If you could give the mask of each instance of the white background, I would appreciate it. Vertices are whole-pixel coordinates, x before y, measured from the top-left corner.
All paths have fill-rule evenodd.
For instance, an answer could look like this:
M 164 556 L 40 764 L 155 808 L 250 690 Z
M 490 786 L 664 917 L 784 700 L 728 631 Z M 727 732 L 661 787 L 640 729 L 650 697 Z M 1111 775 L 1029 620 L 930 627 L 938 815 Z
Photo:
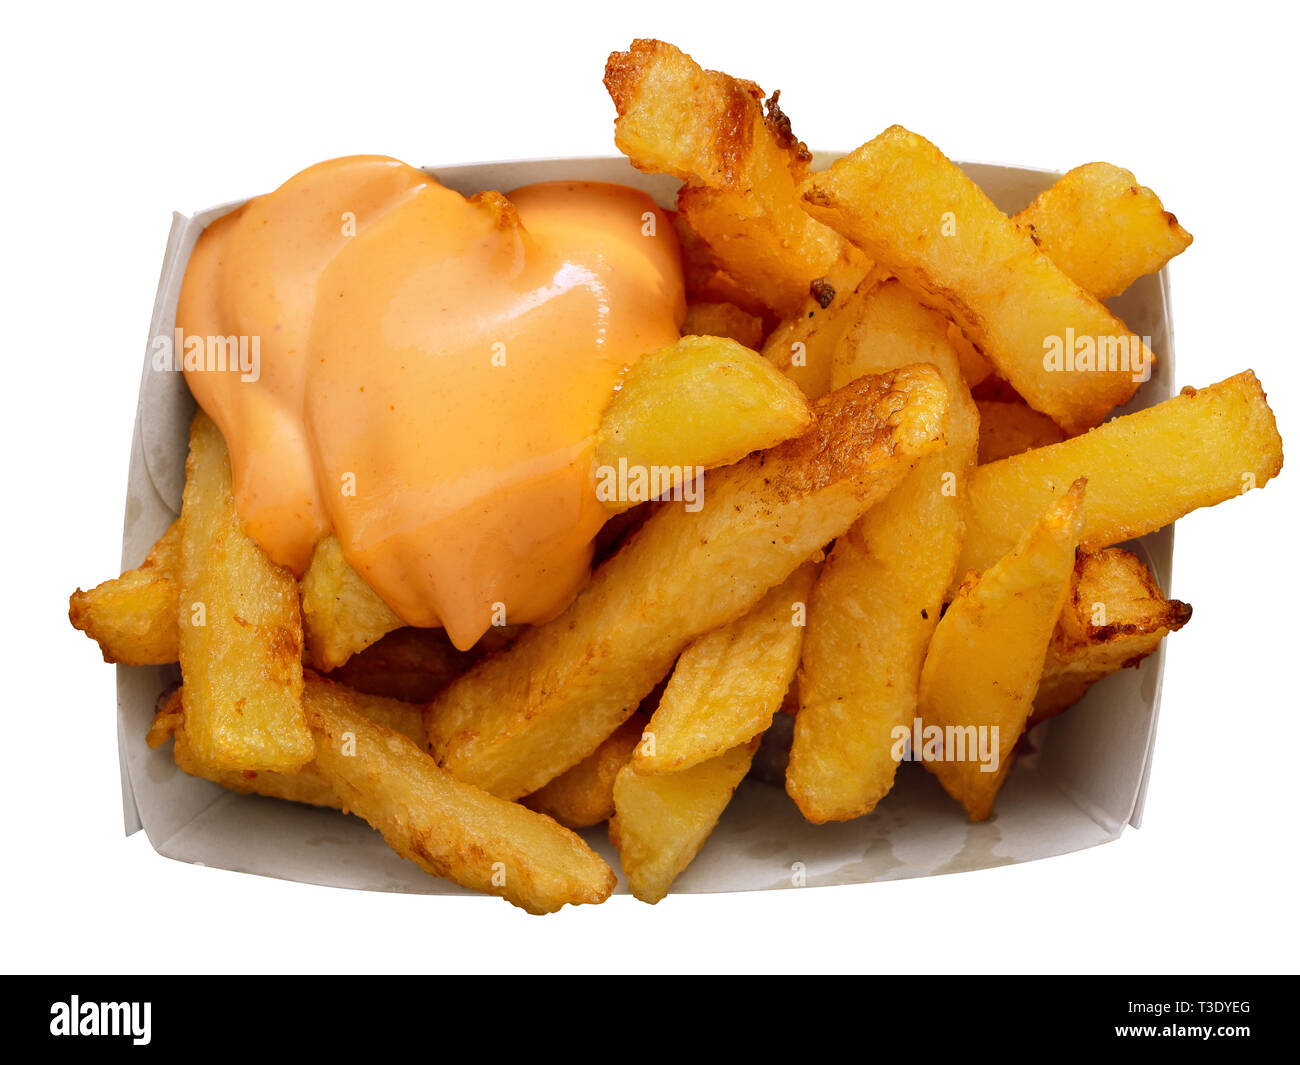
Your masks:
M 177 864 L 154 854 L 143 834 L 122 837 L 112 671 L 66 620 L 67 593 L 116 573 L 127 460 L 140 362 L 170 215 L 265 191 L 312 161 L 355 152 L 389 153 L 415 165 L 612 151 L 612 108 L 600 82 L 605 55 L 639 35 L 671 39 L 703 63 L 778 89 L 798 135 L 816 147 L 852 147 L 895 121 L 926 135 L 953 157 L 1061 168 L 1100 158 L 1134 169 L 1197 238 L 1172 268 L 1179 384 L 1208 384 L 1250 366 L 1261 376 L 1289 444 L 1298 448 L 1300 386 L 1295 345 L 1295 16 L 1242 3 L 1138 11 L 1132 2 L 995 9 L 997 5 L 748 4 L 530 5 L 388 5 L 373 1 L 351 7 L 224 3 L 210 12 L 112 6 L 6 15 L 3 256 L 6 319 L 3 780 L 7 803 L 0 965 L 13 970 L 624 970 L 1293 971 L 1297 964 L 1295 792 L 1300 726 L 1295 688 L 1296 470 L 1262 491 L 1179 522 L 1173 594 L 1194 604 L 1194 620 L 1170 641 L 1159 741 L 1144 828 L 1106 847 L 1025 866 L 866 887 L 670 898 L 653 909 L 625 897 L 537 920 L 494 900 L 369 894 L 291 884 Z

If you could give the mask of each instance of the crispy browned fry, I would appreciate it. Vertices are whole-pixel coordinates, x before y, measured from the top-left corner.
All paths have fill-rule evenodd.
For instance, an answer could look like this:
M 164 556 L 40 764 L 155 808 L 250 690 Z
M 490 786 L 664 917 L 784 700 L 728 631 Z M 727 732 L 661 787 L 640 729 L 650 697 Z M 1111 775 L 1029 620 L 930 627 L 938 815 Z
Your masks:
M 1260 383 L 1250 370 L 1198 391 L 1187 387 L 1180 395 L 1148 409 L 1118 418 L 1081 436 L 978 467 L 971 478 L 967 533 L 957 577 L 970 570 L 981 570 L 1006 553 L 1061 487 L 1080 475 L 1089 478 L 1087 518 L 1081 544 L 1092 550 L 1149 533 L 1200 507 L 1212 506 L 1266 483 L 1280 472 L 1283 458 L 1281 438 Z
M 1115 547 L 1096 552 L 1080 552 L 1076 561 L 1071 591 L 1051 641 L 1029 726 L 1067 708 L 1081 698 L 1093 683 L 1122 668 L 1138 665 L 1168 633 L 1181 629 L 1193 615 L 1191 605 L 1165 597 L 1147 567 L 1134 554 Z
M 360 692 L 416 703 L 426 703 L 483 655 L 482 639 L 471 652 L 460 652 L 453 646 L 443 630 L 404 627 L 391 633 L 352 657 L 342 666 L 330 672 L 328 678 Z
M 301 585 L 301 601 L 307 648 L 312 663 L 318 670 L 329 671 L 343 665 L 352 656 L 404 624 L 402 620 L 347 561 L 338 538 L 331 533 L 317 544 Z
M 69 598 L 69 619 L 74 627 L 85 632 L 98 643 L 106 662 L 130 665 L 157 665 L 177 661 L 179 641 L 177 571 L 179 561 L 180 523 L 178 519 L 171 524 L 140 566 L 87 591 L 78 590 Z
M 296 581 L 288 571 L 274 564 L 244 529 L 234 505 L 229 458 L 219 429 L 200 411 L 192 423 L 183 497 L 178 599 L 180 608 L 179 662 L 186 687 L 186 732 L 197 757 L 214 768 L 252 771 L 297 769 L 311 759 L 314 745 L 302 708 L 303 639 Z
M 639 775 L 630 764 L 619 773 L 614 786 L 615 814 L 610 823 L 610 837 L 620 855 L 621 864 L 633 896 L 652 905 L 663 899 L 675 878 L 688 866 L 711 834 L 735 790 L 748 771 L 760 742 L 758 737 L 719 756 L 674 774 Z
M 926 748 L 916 754 L 975 822 L 987 819 L 1011 765 L 1013 751 L 1029 717 L 1050 640 L 1066 598 L 1083 521 L 1085 480 L 1081 478 L 1049 506 L 1011 552 L 980 575 L 965 582 L 937 625 L 920 675 L 919 708 Z M 938 752 L 929 749 L 937 740 Z
M 947 323 L 938 313 L 920 306 L 897 279 L 888 279 L 867 296 L 861 315 L 836 352 L 836 382 L 919 359 L 937 366 L 949 387 L 951 400 L 948 448 L 921 459 L 894 493 L 870 510 L 834 546 L 812 595 L 799 682 L 800 705 L 785 786 L 806 818 L 815 823 L 851 819 L 869 812 L 892 787 L 897 764 L 892 741 L 894 727 L 909 726 L 915 716 L 920 669 L 960 554 L 964 523 L 965 483 L 975 455 L 979 419 L 948 338 Z
M 699 67 L 689 56 L 665 42 L 639 39 L 625 52 L 610 55 L 604 81 L 617 110 L 615 143 L 638 169 L 673 174 L 685 183 L 677 204 L 692 229 L 705 240 L 726 274 L 780 315 L 792 314 L 806 297 L 811 282 L 826 275 L 839 260 L 858 256 L 837 234 L 809 218 L 799 207 L 794 186 L 812 156 L 791 132 L 773 97 L 764 116 L 762 91 L 756 84 Z
M 725 272 L 704 239 L 691 228 L 687 220 L 678 211 L 670 211 L 681 249 L 685 291 L 689 301 L 725 302 L 733 304 L 749 314 L 760 317 L 771 313 L 762 301 L 746 291 Z
M 1096 425 L 1115 407 L 1128 401 L 1155 361 L 1146 345 L 1039 250 L 1028 232 L 1001 213 L 987 196 L 930 142 L 896 125 L 821 173 L 811 175 L 800 188 L 808 212 L 840 231 L 878 264 L 900 277 L 920 298 L 950 317 L 1028 402 L 1073 434 Z
M 750 314 L 731 302 L 710 302 L 696 301 L 689 304 L 681 329 L 682 335 L 703 335 L 730 338 L 748 349 L 756 350 L 762 345 L 763 331 L 763 321 L 761 316 Z
M 1119 294 L 1140 276 L 1155 272 L 1192 243 L 1192 238 L 1151 189 L 1139 185 L 1131 172 L 1104 162 L 1094 162 L 1072 169 L 1012 220 L 1029 228 L 1038 247 L 1078 284 L 1101 300 Z
M 498 895 L 531 913 L 551 913 L 566 904 L 598 903 L 607 898 L 617 881 L 612 871 L 578 836 L 537 812 L 490 795 L 447 774 L 412 740 L 367 718 L 346 688 L 315 677 L 307 678 L 305 705 L 318 748 L 313 768 L 328 783 L 347 810 L 370 822 L 396 852 L 430 873 L 483 892 Z
M 798 665 L 810 589 L 818 571 L 815 563 L 807 563 L 766 594 L 750 611 L 735 621 L 695 640 L 679 657 L 665 691 L 646 730 L 646 740 L 638 746 L 633 764 L 639 774 L 675 773 L 721 755 L 767 730 L 785 695 Z
M 864 377 L 818 402 L 807 433 L 706 476 L 703 509 L 692 512 L 677 504 L 660 507 L 556 620 L 524 632 L 507 653 L 488 659 L 450 686 L 429 708 L 430 749 L 453 774 L 510 799 L 532 792 L 589 754 L 629 715 L 693 638 L 736 619 L 891 489 L 917 459 L 943 445 L 948 403 L 947 388 L 932 367 L 909 367 L 887 375 Z
M 979 422 L 979 444 L 978 463 L 983 465 L 1033 449 L 1061 442 L 1065 439 L 1064 433 L 1050 418 L 1034 410 L 1021 400 L 978 400 Z
M 594 752 L 523 800 L 526 805 L 553 818 L 561 824 L 574 829 L 588 827 L 610 819 L 614 812 L 613 784 L 619 772 L 632 758 L 647 720 L 642 713 L 633 715 L 611 734 Z

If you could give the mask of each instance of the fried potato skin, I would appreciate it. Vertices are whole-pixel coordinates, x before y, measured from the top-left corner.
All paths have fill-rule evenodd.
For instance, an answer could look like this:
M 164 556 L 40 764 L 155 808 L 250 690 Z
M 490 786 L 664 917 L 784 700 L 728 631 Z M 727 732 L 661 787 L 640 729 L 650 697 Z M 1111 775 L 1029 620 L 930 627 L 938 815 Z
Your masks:
M 410 703 L 427 703 L 482 656 L 481 646 L 486 638 L 470 652 L 460 652 L 453 646 L 443 630 L 403 627 L 390 633 L 348 659 L 346 663 L 328 674 L 328 678 L 357 692 L 400 700 Z
M 614 813 L 614 782 L 622 768 L 628 764 L 641 740 L 646 718 L 641 714 L 635 714 L 614 731 L 594 752 L 523 800 L 525 805 L 552 818 L 564 826 L 574 829 L 589 827 L 608 820 Z
M 1012 753 L 1030 715 L 1049 643 L 1066 598 L 1083 521 L 1085 480 L 1079 479 L 1049 507 L 1010 553 L 980 575 L 965 582 L 937 625 L 922 668 L 918 707 L 924 727 L 997 729 L 999 763 L 989 772 L 975 759 L 958 760 L 953 750 L 944 749 L 942 758 L 923 762 L 974 822 L 987 819 L 1012 763 Z
M 1034 410 L 1022 401 L 992 400 L 977 400 L 980 427 L 978 464 L 983 465 L 1034 449 L 1062 442 L 1066 436 L 1049 417 Z
M 1155 272 L 1191 245 L 1193 238 L 1164 207 L 1153 190 L 1140 185 L 1131 172 L 1104 162 L 1094 162 L 1072 169 L 1012 219 L 1018 224 L 1028 228 L 1037 246 L 1071 278 L 1098 299 L 1108 299 L 1126 290 L 1138 277 Z
M 633 766 L 638 774 L 676 773 L 719 756 L 765 732 L 779 709 L 798 665 L 809 593 L 818 570 L 816 563 L 807 563 L 770 591 L 741 618 L 694 641 L 678 659 L 664 693 L 646 729 L 646 740 L 637 745 Z
M 919 305 L 897 279 L 888 279 L 867 296 L 861 315 L 837 349 L 834 370 L 836 383 L 918 358 L 937 366 L 951 395 L 948 447 L 921 459 L 891 495 L 869 510 L 832 549 L 811 596 L 799 678 L 799 706 L 785 787 L 806 819 L 814 823 L 852 819 L 870 812 L 892 787 L 897 766 L 890 737 L 896 725 L 910 725 L 916 712 L 921 667 L 956 567 L 965 527 L 965 484 L 974 459 L 979 419 L 941 315 Z
M 1081 544 L 1090 551 L 1149 533 L 1200 507 L 1212 506 L 1266 483 L 1280 472 L 1283 463 L 1282 442 L 1265 394 L 1253 372 L 1247 371 L 1200 390 L 1186 388 L 1181 394 L 1145 410 L 1119 417 L 1081 436 L 978 467 L 971 476 L 967 535 L 958 574 L 983 569 L 1010 550 L 1018 536 L 1063 486 L 1079 476 L 1089 477 L 1087 518 Z
M 129 665 L 159 665 L 177 661 L 179 656 L 178 589 L 176 578 L 179 562 L 181 528 L 178 520 L 173 522 L 152 548 L 141 565 L 88 591 L 76 590 L 69 600 L 69 620 L 74 627 L 85 632 L 99 644 L 105 662 Z
M 1155 358 L 1127 328 L 1038 249 L 1029 233 L 1002 214 L 987 196 L 930 142 L 896 125 L 822 172 L 808 177 L 800 188 L 806 210 L 853 241 L 870 259 L 902 279 L 924 302 L 949 316 L 1027 401 L 1073 434 L 1098 425 L 1114 407 L 1127 402 L 1137 389 L 1139 374 L 1132 369 L 1055 371 L 1044 364 L 1046 338 L 1120 339 L 1150 367 Z M 951 229 L 944 229 L 944 217 L 951 216 Z
M 939 374 L 929 367 L 910 367 L 888 375 L 863 378 L 818 402 L 812 426 L 805 434 L 707 476 L 703 509 L 693 513 L 676 504 L 659 508 L 557 619 L 525 632 L 506 654 L 489 658 L 453 684 L 429 707 L 430 750 L 452 774 L 509 799 L 533 792 L 590 753 L 627 718 L 691 640 L 740 616 L 896 484 L 918 458 L 943 445 L 948 405 L 947 390 Z
M 218 769 L 293 771 L 311 759 L 314 747 L 302 708 L 303 640 L 297 583 L 288 571 L 274 564 L 246 532 L 235 509 L 227 448 L 216 425 L 200 410 L 192 423 L 182 508 L 179 579 L 180 632 L 179 661 L 186 688 L 186 732 L 198 759 Z
M 639 170 L 672 174 L 685 183 L 677 208 L 712 251 L 724 272 L 745 290 L 761 298 L 770 309 L 782 316 L 795 312 L 806 297 L 810 283 L 826 274 L 840 258 L 858 256 L 838 235 L 807 216 L 799 207 L 794 184 L 806 171 L 810 153 L 791 133 L 788 121 L 772 100 L 765 116 L 762 91 L 756 84 L 702 68 L 672 44 L 640 38 L 626 51 L 610 55 L 604 81 L 618 113 L 615 128 L 615 144 Z
M 1095 552 L 1079 551 L 1070 593 L 1050 644 L 1029 727 L 1077 703 L 1093 683 L 1122 668 L 1135 667 L 1154 650 L 1165 636 L 1182 628 L 1192 617 L 1191 605 L 1166 598 L 1147 567 L 1133 553 L 1114 547 Z
M 610 838 L 619 852 L 622 867 L 633 896 L 651 905 L 663 899 L 673 881 L 699 853 L 751 764 L 759 742 L 757 737 L 747 743 L 681 772 L 649 776 L 637 773 L 630 764 L 620 772 L 614 786 L 615 814 L 610 823 Z
M 404 624 L 402 620 L 347 561 L 338 538 L 331 533 L 316 545 L 301 584 L 301 602 L 307 649 L 313 667 L 327 672 L 343 665 L 348 659 Z
M 578 836 L 537 812 L 492 796 L 445 773 L 414 741 L 366 717 L 345 688 L 313 676 L 307 679 L 305 704 L 318 751 L 312 767 L 329 783 L 347 811 L 357 814 L 379 831 L 394 850 L 430 873 L 485 893 L 497 895 L 533 914 L 552 913 L 566 904 L 599 903 L 609 896 L 617 881 L 613 872 Z

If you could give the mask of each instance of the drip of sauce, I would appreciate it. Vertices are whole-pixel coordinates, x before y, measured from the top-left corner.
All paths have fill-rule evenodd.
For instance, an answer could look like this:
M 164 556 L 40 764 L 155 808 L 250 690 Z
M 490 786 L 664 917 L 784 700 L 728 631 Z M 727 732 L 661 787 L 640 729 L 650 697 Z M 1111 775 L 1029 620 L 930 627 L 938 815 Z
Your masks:
M 185 360 L 187 381 L 198 402 L 220 427 L 230 448 L 237 512 L 272 560 L 302 575 L 317 541 L 333 529 L 349 562 L 409 625 L 444 626 L 455 645 L 468 648 L 493 623 L 543 622 L 565 607 L 587 578 L 593 537 L 606 518 L 591 477 L 594 433 L 623 370 L 643 354 L 675 342 L 685 309 L 679 248 L 669 219 L 642 193 L 619 185 L 556 181 L 467 199 L 419 171 L 385 157 L 363 156 L 320 163 L 215 222 L 201 236 L 186 271 L 176 322 L 185 337 L 257 338 L 257 379 Z

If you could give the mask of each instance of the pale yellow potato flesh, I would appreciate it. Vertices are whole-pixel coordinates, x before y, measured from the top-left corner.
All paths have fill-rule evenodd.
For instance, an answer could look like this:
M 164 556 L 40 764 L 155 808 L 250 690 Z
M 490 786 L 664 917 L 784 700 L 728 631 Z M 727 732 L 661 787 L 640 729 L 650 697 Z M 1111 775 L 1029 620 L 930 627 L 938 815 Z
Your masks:
M 594 466 L 598 491 L 604 478 L 622 469 L 676 471 L 666 482 L 673 486 L 698 468 L 709 469 L 734 463 L 751 452 L 768 448 L 807 429 L 813 415 L 801 390 L 759 355 L 727 337 L 687 335 L 674 345 L 643 356 L 624 374 L 620 386 L 603 412 L 596 436 Z M 609 491 L 601 493 L 606 505 L 615 510 L 648 500 L 653 495 L 608 499 Z M 625 478 L 630 488 L 637 484 Z
M 892 751 L 891 730 L 914 720 L 921 665 L 954 574 L 964 532 L 965 486 L 975 455 L 979 418 L 948 336 L 946 321 L 937 313 L 919 305 L 897 279 L 889 279 L 868 295 L 861 316 L 837 349 L 834 373 L 836 383 L 918 359 L 937 366 L 951 392 L 948 447 L 922 459 L 891 495 L 872 508 L 834 546 L 813 590 L 799 676 L 799 708 L 786 780 L 787 790 L 808 821 L 849 820 L 870 812 L 892 787 L 897 764 Z
M 1131 397 L 1155 357 L 1114 315 L 1070 278 L 1036 246 L 1029 232 L 1001 213 L 987 196 L 931 143 L 897 125 L 802 183 L 801 192 L 808 213 L 841 232 L 878 265 L 901 278 L 923 301 L 948 315 L 1027 401 L 1073 434 L 1094 426 Z M 1130 350 L 1134 361 L 1124 368 L 1060 369 L 1044 364 L 1051 338 L 1073 353 L 1075 344 L 1091 343 L 1093 352 Z
M 312 665 L 319 670 L 328 671 L 343 665 L 353 656 L 405 624 L 402 620 L 347 561 L 338 538 L 331 533 L 316 545 L 301 584 L 301 601 L 307 649 Z
M 615 814 L 610 823 L 610 837 L 620 855 L 621 866 L 633 896 L 652 905 L 663 899 L 675 878 L 690 864 L 713 831 L 721 815 L 750 766 L 759 741 L 757 737 L 747 743 L 681 772 L 655 775 L 641 775 L 630 764 L 619 773 L 614 786 Z
M 1132 172 L 1105 162 L 1094 162 L 1072 169 L 1013 218 L 1016 223 L 1029 228 L 1037 245 L 1062 271 L 1100 300 L 1121 294 L 1138 277 L 1155 272 L 1190 245 L 1193 238 L 1163 206 L 1158 196 L 1150 189 L 1138 184 Z
M 298 769 L 312 758 L 314 746 L 302 707 L 303 675 L 303 639 L 297 582 L 288 571 L 274 564 L 245 530 L 235 508 L 227 448 L 218 428 L 200 411 L 192 423 L 183 497 L 179 576 L 179 662 L 186 686 L 185 728 L 196 757 L 213 768 L 250 771 Z
M 741 618 L 694 641 L 679 657 L 663 695 L 636 750 L 632 765 L 638 774 L 676 773 L 721 755 L 765 731 L 780 708 L 799 661 L 809 593 L 818 568 L 815 563 L 807 563 L 768 593 Z
M 346 810 L 363 818 L 399 853 L 432 875 L 447 878 L 472 889 L 499 896 L 533 914 L 554 912 L 566 904 L 601 903 L 617 883 L 613 871 L 577 835 L 540 813 L 490 795 L 447 774 L 411 739 L 367 718 L 347 689 L 312 676 L 306 684 L 306 707 L 318 751 L 312 767 L 331 787 Z
M 69 599 L 69 618 L 74 627 L 85 632 L 98 643 L 106 662 L 128 665 L 159 665 L 177 661 L 179 653 L 178 600 L 177 570 L 179 566 L 180 524 L 178 520 L 173 522 L 152 548 L 142 565 L 87 591 L 77 590 Z
M 428 721 L 431 751 L 451 773 L 507 799 L 531 793 L 591 753 L 641 702 L 693 638 L 733 621 L 895 487 L 916 460 L 944 445 L 949 397 L 941 376 L 930 367 L 909 367 L 886 375 L 865 377 L 817 402 L 811 428 L 800 436 L 705 477 L 703 508 L 692 513 L 679 504 L 660 506 L 557 619 L 526 631 L 505 653 L 485 660 L 441 694 L 430 706 Z
M 1200 507 L 1212 506 L 1266 483 L 1280 472 L 1283 459 L 1281 438 L 1261 385 L 1251 370 L 1199 390 L 1185 388 L 1181 394 L 1145 410 L 1114 419 L 1086 434 L 978 467 L 971 476 L 967 534 L 957 575 L 985 568 L 1006 553 L 1052 498 L 1079 476 L 1089 479 L 1087 517 L 1081 543 L 1092 550 L 1150 533 Z
M 937 625 L 922 668 L 919 692 L 919 713 L 924 729 L 943 729 L 937 760 L 927 749 L 917 753 L 949 794 L 961 804 L 973 822 L 987 819 L 1012 763 L 1014 748 L 1030 717 L 1048 646 L 1068 593 L 1076 550 L 1084 525 L 1085 479 L 1079 479 L 1058 499 L 1053 501 L 1010 553 L 961 587 Z M 977 729 L 987 729 L 989 738 L 996 737 L 996 761 L 987 763 L 973 756 L 979 744 Z M 986 752 L 992 754 L 995 747 L 986 740 Z

